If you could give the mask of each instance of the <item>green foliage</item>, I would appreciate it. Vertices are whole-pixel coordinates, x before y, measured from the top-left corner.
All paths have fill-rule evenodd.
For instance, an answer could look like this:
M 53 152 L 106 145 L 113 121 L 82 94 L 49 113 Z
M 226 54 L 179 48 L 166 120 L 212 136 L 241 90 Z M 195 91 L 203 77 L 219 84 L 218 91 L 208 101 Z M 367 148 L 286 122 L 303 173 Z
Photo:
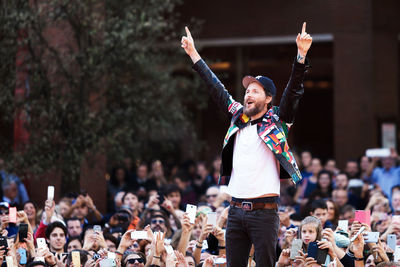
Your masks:
M 30 135 L 29 144 L 22 148 L 23 153 L 14 153 L 9 143 L 0 143 L 1 152 L 11 170 L 23 175 L 27 173 L 41 174 L 53 169 L 61 172 L 64 178 L 79 179 L 82 161 L 95 153 L 104 153 L 111 160 L 119 160 L 126 156 L 145 160 L 170 157 L 179 159 L 179 146 L 183 138 L 193 135 L 193 114 L 204 104 L 205 94 L 199 92 L 199 82 L 185 71 L 177 71 L 177 65 L 187 59 L 180 50 L 179 43 L 183 27 L 177 25 L 174 10 L 178 0 L 55 0 L 43 1 L 5 0 L 0 3 L 0 56 L 1 60 L 0 73 L 0 122 L 4 125 L 11 125 L 17 110 L 25 110 L 29 116 L 26 125 Z M 15 101 L 14 93 L 17 81 L 15 64 L 18 47 L 27 49 L 23 64 L 29 71 L 28 79 L 31 90 L 21 101 Z M 198 149 L 193 141 L 193 150 Z

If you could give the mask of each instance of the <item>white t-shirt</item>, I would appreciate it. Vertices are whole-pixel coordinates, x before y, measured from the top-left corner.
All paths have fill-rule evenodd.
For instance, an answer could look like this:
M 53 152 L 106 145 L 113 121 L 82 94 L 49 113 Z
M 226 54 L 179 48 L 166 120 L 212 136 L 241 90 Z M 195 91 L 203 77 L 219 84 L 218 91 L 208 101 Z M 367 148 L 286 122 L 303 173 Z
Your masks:
M 278 163 L 273 153 L 266 145 L 262 139 L 258 136 L 257 129 L 257 124 L 247 126 L 236 133 L 235 143 L 234 144 L 232 164 L 232 172 L 228 187 L 228 192 L 232 197 L 239 198 L 256 198 L 266 194 L 280 194 L 280 182 L 278 170 Z

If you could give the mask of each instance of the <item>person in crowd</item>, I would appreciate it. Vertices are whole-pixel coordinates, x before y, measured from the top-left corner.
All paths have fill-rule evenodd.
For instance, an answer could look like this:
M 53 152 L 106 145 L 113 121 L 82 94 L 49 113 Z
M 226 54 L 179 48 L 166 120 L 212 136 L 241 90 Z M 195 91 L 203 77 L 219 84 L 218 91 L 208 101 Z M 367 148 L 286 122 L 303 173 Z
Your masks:
M 218 183 L 220 177 L 220 173 L 221 165 L 222 161 L 220 156 L 216 156 L 213 161 L 212 164 L 212 168 L 210 174 L 213 180 L 214 185 L 215 184 L 219 184 Z
M 359 179 L 360 177 L 359 167 L 358 162 L 359 161 L 351 159 L 346 162 L 345 172 L 348 174 L 349 179 Z
M 360 171 L 360 178 L 365 182 L 370 183 L 371 181 L 371 179 L 369 171 L 371 168 L 372 162 L 371 158 L 370 158 L 366 156 L 362 156 L 359 161 Z
M 193 183 L 194 190 L 196 194 L 197 200 L 199 200 L 201 196 L 205 194 L 207 189 L 212 186 L 216 184 L 214 180 L 210 174 L 205 162 L 198 162 L 197 165 L 197 172 L 196 170 L 197 175 Z
M 310 170 L 311 168 L 312 175 L 305 179 L 304 180 L 301 186 L 298 190 L 295 199 L 298 200 L 304 204 L 307 202 L 307 199 L 316 188 L 317 186 L 317 180 L 318 174 L 322 169 L 321 161 L 317 158 L 313 158 L 311 162 L 311 165 Z
M 15 200 L 19 206 L 28 201 L 29 201 L 29 196 L 27 192 L 26 188 L 24 184 L 19 177 L 13 174 L 8 173 L 4 168 L 5 162 L 4 164 L 4 159 L 0 158 L 0 182 L 2 183 L 7 180 L 15 182 L 17 186 L 17 197 Z M 0 190 L 0 197 L 3 197 L 4 193 L 4 187 L 3 190 Z
M 167 181 L 164 174 L 164 169 L 161 161 L 160 160 L 156 160 L 152 162 L 151 166 L 151 170 L 149 174 L 149 176 L 150 180 L 154 180 L 156 183 L 157 188 L 161 188 L 166 186 L 167 185 Z
M 197 198 L 195 190 L 192 184 L 192 182 L 185 172 L 180 172 L 173 178 L 174 184 L 173 182 L 172 186 L 175 186 L 179 188 L 179 192 L 180 197 L 179 198 L 180 204 L 184 205 L 194 203 L 197 201 Z M 166 190 L 169 190 L 168 189 L 171 185 L 166 186 Z M 176 197 L 177 200 L 177 194 L 175 197 Z
M 305 151 L 301 152 L 301 173 L 304 180 L 313 175 L 312 171 L 311 165 L 312 159 L 312 155 L 310 151 Z
M 400 180 L 400 166 L 397 168 L 396 163 L 397 153 L 392 153 L 392 155 L 381 159 L 382 167 L 376 167 L 378 162 L 378 158 L 373 158 L 371 166 L 373 169 L 371 176 L 372 183 L 377 184 L 388 197 L 391 198 L 391 191 L 392 187 L 398 185 Z
M 390 194 L 392 195 L 391 200 L 391 204 L 392 210 L 394 215 L 400 215 L 400 191 L 396 190 L 392 191 L 394 193 Z
M 344 205 L 346 206 L 341 207 L 339 211 L 340 211 L 339 216 L 340 220 L 348 220 L 349 222 L 349 224 L 350 226 L 353 221 L 355 216 L 355 208 L 353 206 L 349 205 Z
M 315 200 L 311 205 L 310 215 L 315 217 L 319 219 L 321 223 L 323 229 L 327 228 L 331 228 L 332 229 L 334 227 L 332 223 L 328 220 L 328 208 L 325 200 L 319 199 L 317 200 Z
M 339 216 L 339 209 L 335 202 L 331 199 L 327 199 L 326 202 L 326 203 L 328 210 L 328 221 L 330 221 L 333 225 L 335 228 L 338 224 Z
M 81 239 L 80 241 L 80 237 L 76 236 L 74 237 L 72 237 L 68 238 L 67 245 L 66 243 L 67 248 L 67 252 L 70 252 L 74 250 L 78 250 L 82 249 L 83 245 Z
M 34 202 L 30 201 L 28 201 L 24 203 L 23 208 L 24 212 L 27 214 L 29 222 L 29 223 L 35 233 L 38 227 L 37 208 Z
M 142 162 L 138 167 L 137 170 L 136 179 L 134 184 L 133 189 L 139 193 L 137 194 L 142 194 L 146 195 L 152 190 L 157 190 L 157 184 L 155 180 L 149 178 L 148 168 L 147 164 Z
M 213 186 L 209 188 L 208 188 L 206 192 L 206 195 L 207 205 L 213 209 L 215 209 L 215 207 L 214 205 L 216 201 L 219 194 L 219 188 L 217 186 Z
M 140 221 L 139 214 L 139 201 L 137 196 L 132 192 L 126 192 L 122 198 L 123 207 L 125 207 L 129 208 L 132 214 L 132 219 L 128 228 L 128 230 L 134 229 L 133 230 L 137 229 Z
M 323 170 L 318 173 L 317 178 L 317 186 L 313 193 L 310 194 L 309 199 L 311 199 L 309 200 L 330 198 L 333 190 L 333 184 L 332 175 L 330 171 Z
M 64 253 L 64 249 L 66 242 L 67 233 L 68 231 L 66 227 L 62 222 L 56 221 L 57 222 L 50 223 L 47 227 L 45 233 L 46 239 L 49 245 L 49 248 L 51 252 L 56 253 Z
M 342 189 L 336 189 L 332 191 L 332 197 L 333 201 L 337 204 L 338 208 L 340 209 L 348 203 L 348 194 L 346 190 Z
M 69 210 L 66 213 L 64 218 L 76 217 L 77 218 L 81 221 L 81 224 L 85 224 L 97 222 L 102 220 L 103 218 L 102 214 L 99 212 L 92 199 L 88 194 L 84 193 L 85 194 L 80 194 L 75 200 L 75 202 L 71 205 Z
M 82 226 L 81 221 L 79 218 L 75 217 L 71 218 L 66 219 L 66 224 L 68 232 L 68 238 L 79 237 L 82 233 L 83 229 Z
M 336 161 L 333 159 L 328 159 L 325 164 L 324 166 L 324 170 L 329 171 L 332 175 L 333 177 L 337 177 L 336 176 L 339 172 L 340 171 L 337 167 Z

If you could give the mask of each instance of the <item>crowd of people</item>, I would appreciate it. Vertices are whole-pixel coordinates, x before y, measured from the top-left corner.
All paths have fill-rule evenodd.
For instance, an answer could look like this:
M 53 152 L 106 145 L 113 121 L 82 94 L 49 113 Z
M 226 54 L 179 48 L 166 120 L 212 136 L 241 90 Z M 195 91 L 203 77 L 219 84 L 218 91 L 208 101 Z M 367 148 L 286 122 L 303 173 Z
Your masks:
M 221 162 L 217 156 L 209 167 L 206 163 L 189 161 L 181 166 L 166 166 L 158 159 L 149 165 L 145 163 L 120 165 L 113 168 L 107 186 L 108 211 L 103 214 L 97 209 L 92 197 L 85 192 L 71 193 L 56 202 L 51 198 L 42 203 L 29 202 L 26 190 L 19 178 L 4 171 L 0 173 L 3 185 L 3 200 L 0 204 L 1 237 L 0 242 L 0 261 L 5 266 L 90 266 L 94 267 L 113 266 L 225 266 L 225 231 L 231 198 L 226 192 L 226 186 L 217 186 Z M 395 153 L 386 158 L 374 158 L 362 157 L 358 160 L 348 160 L 343 170 L 337 168 L 335 160 L 331 159 L 323 163 L 306 150 L 297 157 L 301 165 L 303 179 L 296 187 L 282 180 L 279 210 L 280 226 L 276 265 L 284 266 L 395 266 L 400 258 L 400 250 L 395 247 L 400 244 L 400 177 L 399 156 Z M 186 212 L 186 204 L 196 205 L 195 215 Z M 249 258 L 248 266 L 256 266 L 253 249 Z M 378 232 L 378 240 L 372 240 L 369 232 Z

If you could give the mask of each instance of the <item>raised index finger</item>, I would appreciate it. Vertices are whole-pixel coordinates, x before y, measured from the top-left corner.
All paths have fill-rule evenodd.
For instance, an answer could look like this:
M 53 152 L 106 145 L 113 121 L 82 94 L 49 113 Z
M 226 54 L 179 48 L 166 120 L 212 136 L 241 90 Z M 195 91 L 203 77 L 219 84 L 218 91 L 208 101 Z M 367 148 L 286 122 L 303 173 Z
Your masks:
M 303 22 L 302 30 L 302 34 L 306 32 L 306 22 Z
M 188 38 L 189 36 L 191 38 L 192 37 L 190 32 L 187 26 L 185 26 L 185 30 Z

